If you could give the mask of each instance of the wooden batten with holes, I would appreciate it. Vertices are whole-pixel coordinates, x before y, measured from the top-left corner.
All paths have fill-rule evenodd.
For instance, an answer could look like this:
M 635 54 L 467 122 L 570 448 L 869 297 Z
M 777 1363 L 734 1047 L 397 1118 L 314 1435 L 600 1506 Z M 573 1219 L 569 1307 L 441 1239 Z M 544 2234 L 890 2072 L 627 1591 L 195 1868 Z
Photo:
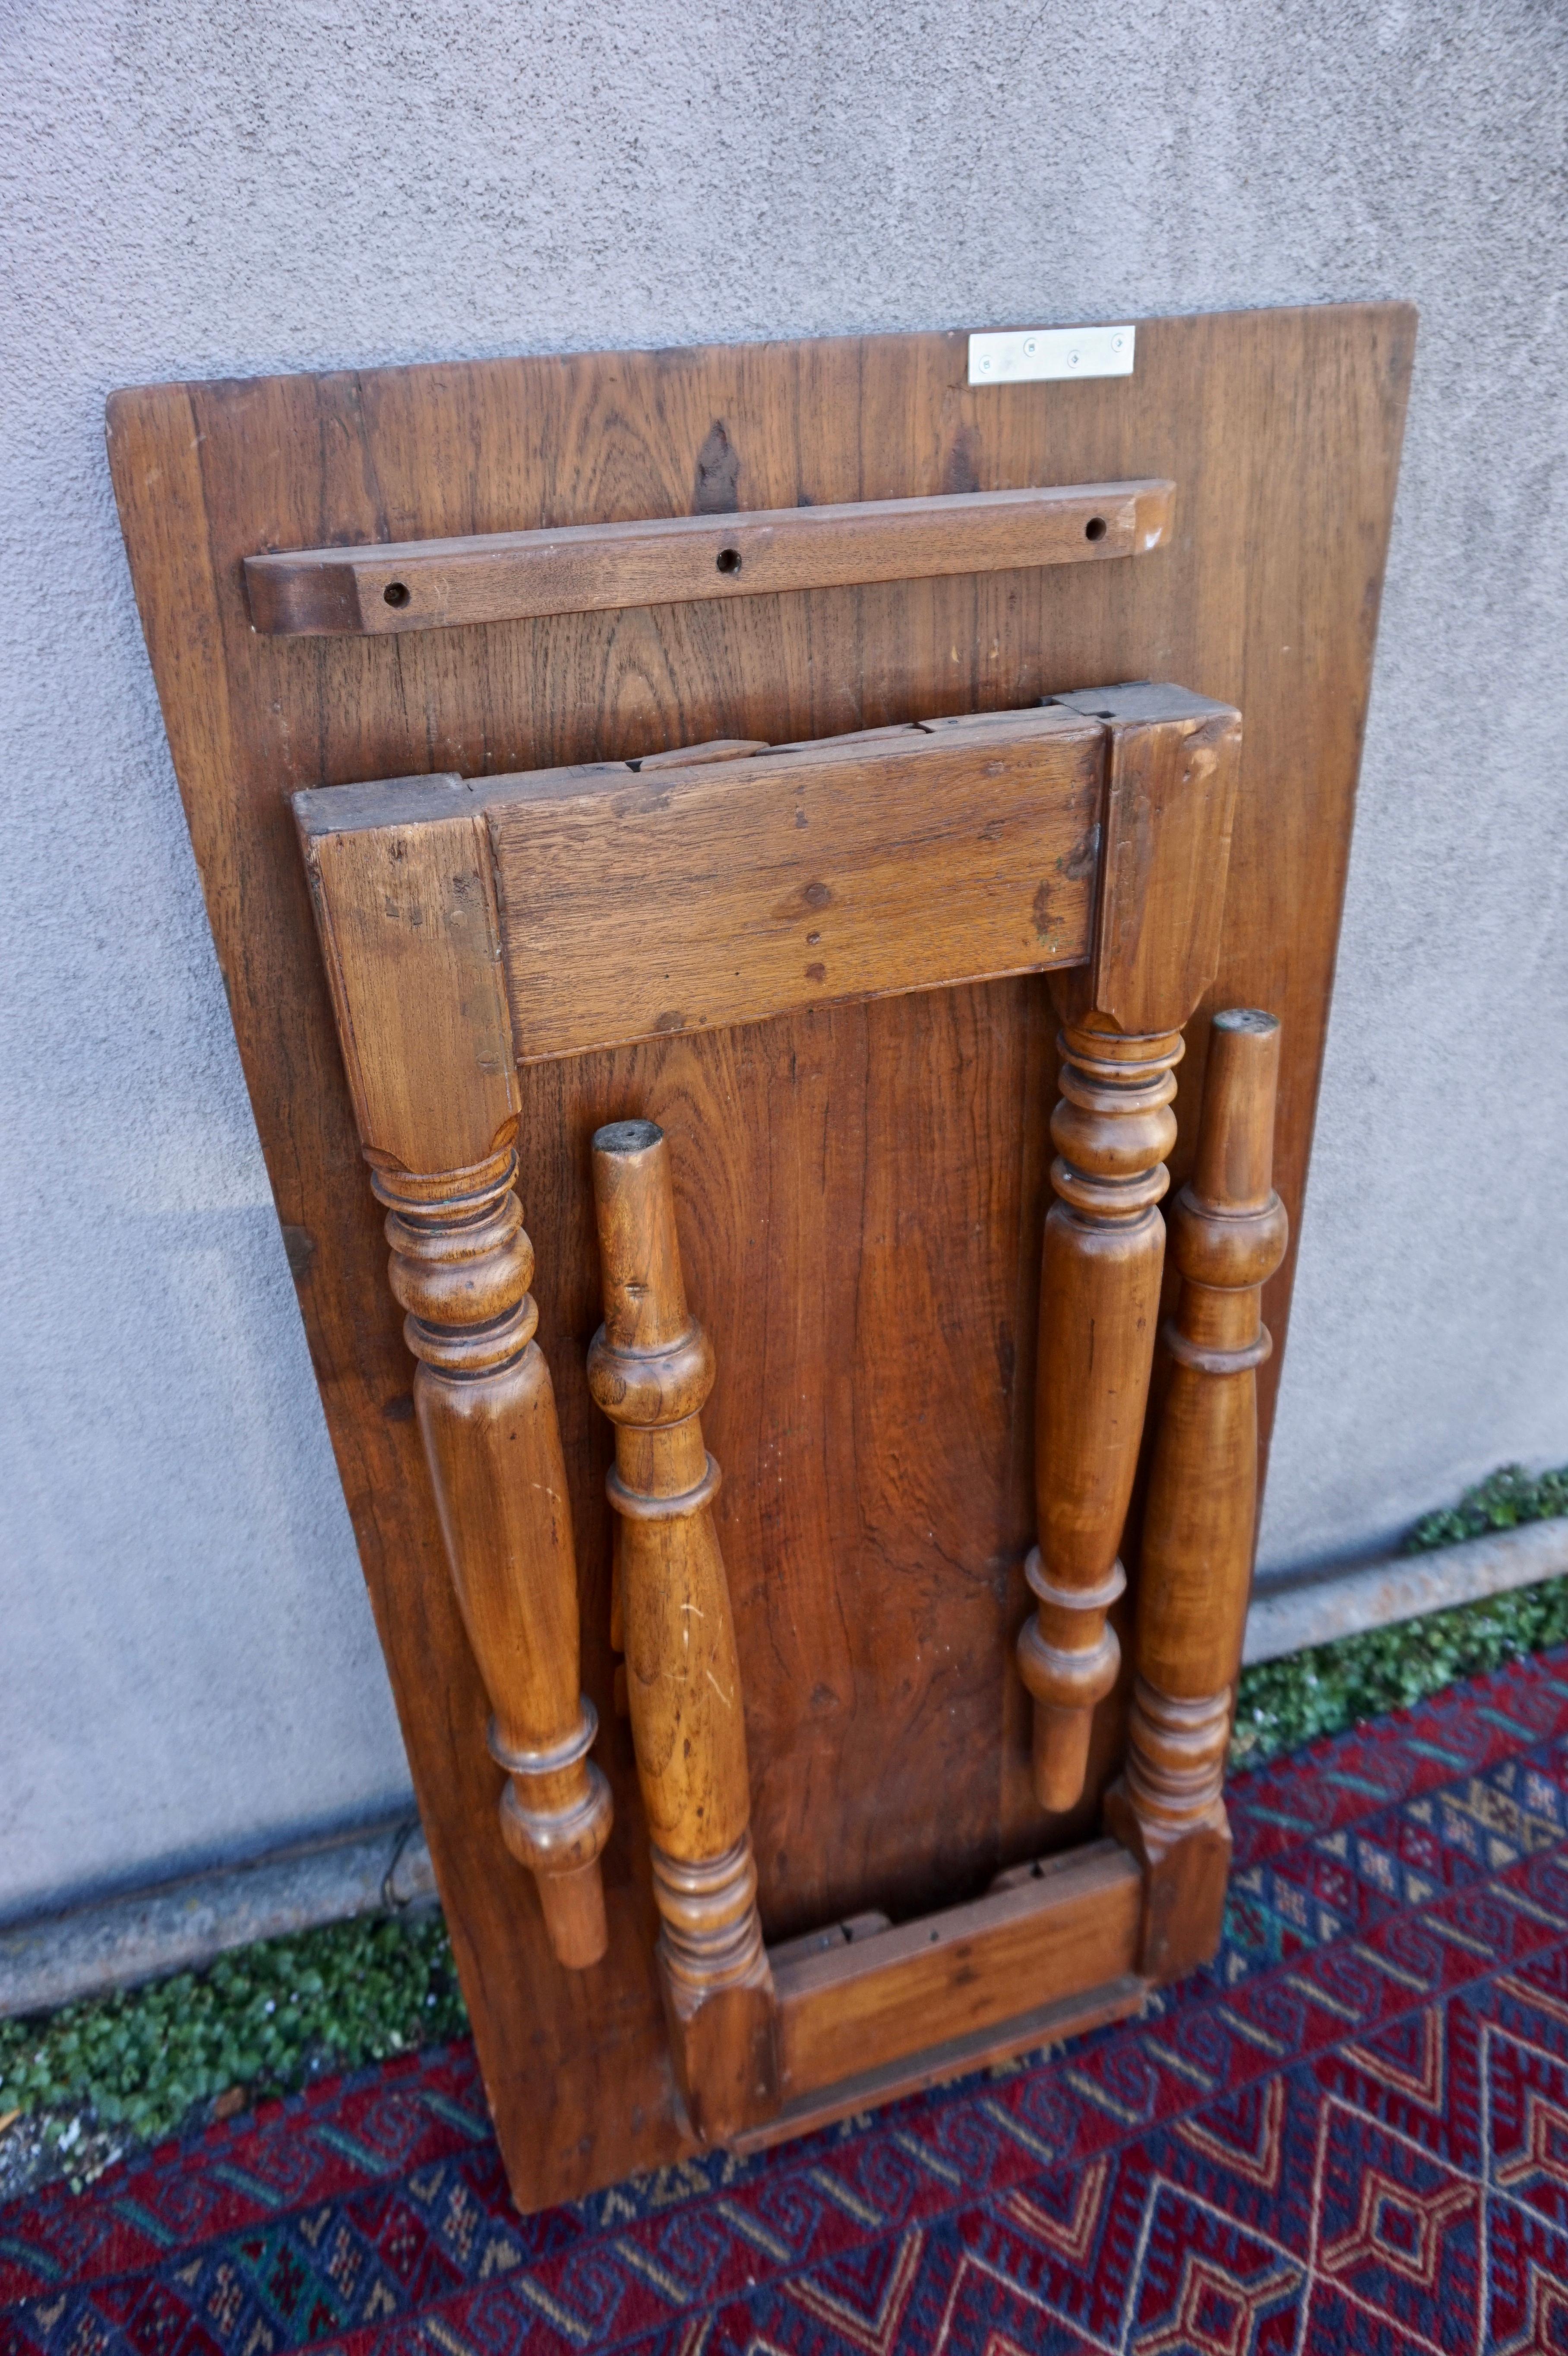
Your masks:
M 1411 311 L 1390 304 L 1138 322 L 1133 374 L 1096 382 L 970 384 L 964 333 L 462 363 L 125 391 L 110 402 L 110 455 L 138 599 L 256 1115 L 512 2190 L 531 2210 L 715 2145 L 749 2152 L 1137 2009 L 1214 1947 L 1229 1863 L 1223 1758 L 1307 1162 L 1413 332 Z
M 710 517 L 693 516 L 437 540 L 354 551 L 336 548 L 250 556 L 244 569 L 252 625 L 268 635 L 384 634 L 508 620 L 1070 563 L 1148 554 L 1169 532 L 1174 485 L 1150 480 L 869 501 Z

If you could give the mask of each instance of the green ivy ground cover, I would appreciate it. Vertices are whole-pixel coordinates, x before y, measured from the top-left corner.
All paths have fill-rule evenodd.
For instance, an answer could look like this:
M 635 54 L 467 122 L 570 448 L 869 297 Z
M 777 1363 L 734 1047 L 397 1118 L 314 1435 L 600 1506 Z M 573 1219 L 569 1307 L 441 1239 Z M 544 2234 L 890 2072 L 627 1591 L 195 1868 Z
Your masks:
M 202 2124 L 219 2100 L 291 2091 L 325 2072 L 350 2068 L 460 2034 L 467 2023 L 443 1921 L 431 1913 L 411 1922 L 382 1918 L 351 1921 L 236 1950 L 205 1970 L 66 2006 L 46 2019 L 0 2020 L 0 2200 L 59 2173 L 85 2183 L 133 2146 L 152 2143 L 188 2119 Z
M 352 2068 L 463 2032 L 467 2023 L 443 1923 L 430 1914 L 415 1921 L 365 1919 L 259 1944 L 219 1959 L 208 1970 L 69 2005 L 45 2019 L 0 2021 L 0 2201 L 61 2173 L 83 2184 L 128 2150 L 263 2094 L 291 2091 L 325 2072 Z M 1434 1693 L 1456 1679 L 1568 1641 L 1568 1577 L 1246 1668 L 1241 1680 L 1232 1768 L 1257 1766 L 1283 1751 Z M 1509 1466 L 1413 1527 L 1403 1551 L 1427 1552 L 1494 1529 L 1568 1514 L 1568 1466 L 1532 1479 Z
M 1510 1659 L 1568 1642 L 1568 1578 L 1558 1579 L 1356 1635 L 1243 1669 L 1231 1758 L 1232 1772 L 1264 1763 L 1281 1752 L 1398 1707 L 1410 1706 L 1462 1677 L 1496 1668 Z M 1498 1529 L 1568 1514 L 1568 1465 L 1532 1479 L 1509 1465 L 1464 1494 L 1458 1506 L 1428 1515 L 1416 1524 L 1400 1550 L 1407 1555 L 1434 1551 Z

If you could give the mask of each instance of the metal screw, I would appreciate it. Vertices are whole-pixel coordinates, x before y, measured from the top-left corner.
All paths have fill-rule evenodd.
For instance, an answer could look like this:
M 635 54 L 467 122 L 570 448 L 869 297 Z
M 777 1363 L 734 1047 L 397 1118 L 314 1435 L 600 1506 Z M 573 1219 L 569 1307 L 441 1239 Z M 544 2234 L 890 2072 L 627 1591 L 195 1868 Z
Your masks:
M 1112 347 L 1114 351 L 1120 353 L 1125 348 L 1125 337 L 1118 335 L 1113 337 Z
M 989 372 L 992 367 L 992 360 L 987 357 L 981 360 L 981 372 Z
M 1037 348 L 1037 343 L 1035 338 L 1031 337 L 1026 340 L 1023 348 L 1025 355 L 1031 358 L 1036 355 Z
M 1075 349 L 1068 354 L 1068 363 L 1070 367 L 1079 366 L 1080 355 Z

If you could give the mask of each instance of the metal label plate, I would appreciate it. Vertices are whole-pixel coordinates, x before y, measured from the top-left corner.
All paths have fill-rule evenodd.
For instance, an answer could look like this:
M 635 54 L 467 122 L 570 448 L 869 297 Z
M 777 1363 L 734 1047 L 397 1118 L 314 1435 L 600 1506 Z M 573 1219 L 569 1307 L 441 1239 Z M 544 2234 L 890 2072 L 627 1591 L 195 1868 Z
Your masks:
M 1136 329 L 1131 324 L 1079 327 L 1028 328 L 1015 331 L 971 334 L 968 342 L 968 381 L 971 386 L 1125 376 L 1134 373 Z

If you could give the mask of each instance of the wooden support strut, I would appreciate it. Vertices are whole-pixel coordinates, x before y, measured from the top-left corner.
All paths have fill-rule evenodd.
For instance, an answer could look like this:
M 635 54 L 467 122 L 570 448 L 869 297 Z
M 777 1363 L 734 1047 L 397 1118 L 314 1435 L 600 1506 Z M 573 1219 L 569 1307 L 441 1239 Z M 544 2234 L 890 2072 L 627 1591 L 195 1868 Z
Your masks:
M 661 1129 L 644 1119 L 602 1127 L 593 1139 L 593 1170 L 606 1318 L 588 1355 L 588 1385 L 596 1402 L 616 1426 L 616 1460 L 606 1484 L 620 1523 L 620 1618 L 639 1780 L 651 1836 L 654 1893 L 662 1921 L 659 1960 L 673 2057 L 688 2117 L 703 2142 L 719 2142 L 773 2115 L 779 2101 L 775 1997 L 757 1909 L 741 1680 L 729 1593 L 710 1505 L 721 1476 L 704 1444 L 699 1413 L 715 1375 L 711 1344 L 688 1309 L 680 1263 L 667 1147 Z
M 1196 1167 L 1172 1208 L 1172 1248 L 1183 1280 L 1178 1312 L 1162 1334 L 1174 1364 L 1155 1448 L 1142 1541 L 1128 1752 L 1125 1778 L 1106 1797 L 1107 1826 L 1146 1866 L 1140 1971 L 1155 1980 L 1175 1980 L 1211 1958 L 1219 1942 L 1231 1846 L 1221 1785 L 1251 1577 L 1257 1495 L 1257 1371 L 1273 1346 L 1260 1318 L 1260 1288 L 1283 1260 L 1287 1217 L 1271 1184 L 1280 1024 L 1269 1014 L 1243 1009 L 1219 1013 L 1212 1025 Z
M 561 1964 L 583 1969 L 603 1958 L 608 1944 L 600 1858 L 613 1819 L 607 1779 L 588 1756 L 598 1728 L 593 1706 L 578 1688 L 579 1629 L 571 1519 L 549 1370 L 534 1338 L 539 1315 L 528 1290 L 535 1261 L 513 1183 L 517 1159 L 509 1144 L 476 1167 L 428 1177 L 377 1167 L 372 1184 L 387 1210 L 390 1290 L 406 1312 L 405 1336 L 418 1364 L 413 1394 L 450 1569 L 476 1663 L 493 1708 L 488 1745 L 509 1778 L 501 1801 L 501 1830 L 509 1852 L 535 1874 L 552 1949 Z
M 1169 537 L 1175 486 L 1164 478 L 957 493 L 710 515 L 687 515 L 412 541 L 252 554 L 243 562 L 252 625 L 260 633 L 384 635 L 514 619 L 1139 556 L 1162 546 Z

